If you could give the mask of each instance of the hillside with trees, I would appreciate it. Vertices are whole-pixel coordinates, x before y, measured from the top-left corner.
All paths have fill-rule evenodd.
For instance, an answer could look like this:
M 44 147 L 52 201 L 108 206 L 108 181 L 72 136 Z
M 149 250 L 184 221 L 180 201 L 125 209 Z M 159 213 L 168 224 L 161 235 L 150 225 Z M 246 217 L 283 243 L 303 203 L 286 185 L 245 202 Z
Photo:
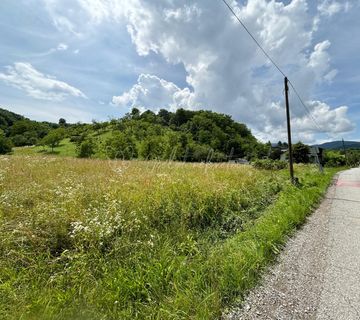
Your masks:
M 13 146 L 48 146 L 53 151 L 65 137 L 70 144 L 75 144 L 78 157 L 93 157 L 117 159 L 172 160 L 191 161 L 196 162 L 209 160 L 214 161 L 225 161 L 231 158 L 245 158 L 250 159 L 266 156 L 269 147 L 257 141 L 245 124 L 234 121 L 230 116 L 209 111 L 194 111 L 179 109 L 175 112 L 171 112 L 161 109 L 157 114 L 151 111 L 141 112 L 135 108 L 123 118 L 102 122 L 67 124 L 65 119 L 61 118 L 58 124 L 32 121 L 9 111 L 0 109 L 1 122 L 4 138 L 9 139 Z
M 78 156 L 85 157 L 95 155 L 128 160 L 134 158 L 150 160 L 156 159 L 165 160 L 176 160 L 197 162 L 209 160 L 214 161 L 225 161 L 232 157 L 244 157 L 251 158 L 260 156 L 266 153 L 266 147 L 258 142 L 246 125 L 234 121 L 230 116 L 209 111 L 194 111 L 179 109 L 175 112 L 171 112 L 161 109 L 157 114 L 149 110 L 141 113 L 138 109 L 134 108 L 122 118 L 100 123 L 95 122 L 87 125 L 79 124 L 73 125 L 67 130 L 71 141 L 78 145 Z
M 107 123 L 95 123 L 85 126 L 73 126 L 70 130 L 70 139 L 78 144 L 81 151 L 85 148 L 104 153 L 108 158 L 133 159 L 131 158 L 193 161 L 197 162 L 209 160 L 216 161 L 226 161 L 230 157 L 258 157 L 266 153 L 266 147 L 257 141 L 245 124 L 235 122 L 230 116 L 209 111 L 192 111 L 180 109 L 173 113 L 166 110 L 160 110 L 157 115 L 151 111 L 147 111 L 141 114 L 138 109 L 134 109 L 122 118 L 113 120 Z
M 9 140 L 12 146 L 18 147 L 23 146 L 37 145 L 51 130 L 58 127 L 58 125 L 52 123 L 46 122 L 39 122 L 30 120 L 22 116 L 4 109 L 0 109 L 0 129 L 4 138 Z
M 258 159 L 268 159 L 272 161 L 278 161 L 283 153 L 286 154 L 288 146 L 286 142 L 270 143 L 261 143 L 254 137 L 246 125 L 235 121 L 228 115 L 203 110 L 195 111 L 179 109 L 174 112 L 161 109 L 157 114 L 149 110 L 142 113 L 136 108 L 132 110 L 121 118 L 103 122 L 81 123 L 69 124 L 63 117 L 56 123 L 34 121 L 4 109 L 0 109 L 0 154 L 10 153 L 13 147 L 16 154 L 54 154 L 84 158 L 118 159 L 129 160 L 133 159 L 148 160 L 170 160 L 192 162 L 225 162 L 233 159 L 242 158 L 252 161 Z M 346 150 L 325 150 L 323 163 L 329 166 L 357 165 L 360 161 L 360 152 L 347 146 Z M 294 145 L 294 160 L 298 163 L 306 163 L 310 162 L 309 153 L 309 147 L 300 142 Z

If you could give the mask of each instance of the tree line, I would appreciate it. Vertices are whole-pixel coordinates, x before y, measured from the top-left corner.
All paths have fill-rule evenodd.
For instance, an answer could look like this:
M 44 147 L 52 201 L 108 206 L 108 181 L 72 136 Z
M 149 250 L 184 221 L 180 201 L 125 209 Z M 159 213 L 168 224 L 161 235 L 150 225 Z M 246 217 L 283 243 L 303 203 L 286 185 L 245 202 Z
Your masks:
M 150 111 L 141 112 L 136 108 L 134 108 L 122 118 L 100 123 L 95 122 L 90 125 L 84 125 L 74 126 L 69 130 L 70 140 L 77 144 L 79 157 L 87 157 L 97 153 L 101 153 L 112 159 L 116 158 L 125 159 L 169 160 L 190 161 L 196 162 L 210 160 L 214 162 L 226 161 L 230 158 L 249 158 L 260 157 L 266 154 L 267 150 L 264 144 L 258 142 L 246 125 L 234 121 L 230 116 L 209 111 L 194 111 L 178 109 L 175 113 L 162 109 L 157 113 Z M 106 132 L 106 139 L 100 134 Z
M 10 153 L 13 147 L 37 145 L 50 147 L 52 153 L 65 137 L 72 143 L 76 145 L 77 157 L 94 157 L 116 159 L 170 160 L 196 162 L 204 161 L 221 162 L 243 157 L 248 160 L 262 159 L 279 160 L 288 147 L 287 143 L 280 141 L 276 144 L 262 143 L 257 140 L 246 125 L 235 121 L 228 115 L 203 110 L 195 111 L 180 109 L 172 112 L 162 109 L 156 113 L 149 110 L 142 113 L 136 107 L 121 118 L 102 122 L 93 121 L 89 124 L 80 123 L 68 124 L 64 118 L 59 119 L 58 123 L 42 122 L 33 121 L 4 109 L 0 109 L 0 154 Z M 353 165 L 360 162 L 360 152 L 353 150 L 348 150 L 346 159 L 342 151 L 326 151 L 324 158 L 324 163 L 332 166 Z M 293 146 L 295 163 L 309 163 L 309 146 L 299 143 Z

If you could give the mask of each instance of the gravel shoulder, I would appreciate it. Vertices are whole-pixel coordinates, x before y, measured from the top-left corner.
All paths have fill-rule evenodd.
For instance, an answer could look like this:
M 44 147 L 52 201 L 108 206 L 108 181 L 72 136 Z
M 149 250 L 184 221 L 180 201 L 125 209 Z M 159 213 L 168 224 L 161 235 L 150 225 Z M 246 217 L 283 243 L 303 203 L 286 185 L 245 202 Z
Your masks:
M 360 276 L 356 270 L 360 270 L 360 169 L 353 169 L 341 173 L 335 177 L 321 205 L 308 219 L 307 223 L 287 243 L 276 264 L 270 267 L 257 287 L 249 293 L 244 302 L 223 314 L 222 320 L 257 319 L 360 319 Z

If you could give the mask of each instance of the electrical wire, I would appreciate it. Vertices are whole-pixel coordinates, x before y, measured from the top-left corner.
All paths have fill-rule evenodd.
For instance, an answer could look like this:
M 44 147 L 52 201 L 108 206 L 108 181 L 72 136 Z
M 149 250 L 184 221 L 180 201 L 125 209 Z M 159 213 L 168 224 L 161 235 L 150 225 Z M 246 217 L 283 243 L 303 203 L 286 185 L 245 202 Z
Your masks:
M 312 116 L 311 112 L 308 108 L 298 92 L 295 87 L 289 79 L 288 81 L 293 90 L 295 94 L 299 100 L 301 104 L 304 108 L 305 110 L 308 114 L 311 120 L 312 120 L 319 131 L 326 133 L 318 124 L 314 117 Z
M 257 40 L 252 34 L 246 26 L 235 12 L 233 8 L 230 6 L 226 0 L 222 0 L 237 20 L 242 26 L 248 34 L 253 40 L 263 53 L 270 61 L 281 74 L 285 77 L 287 76 L 285 74 L 278 65 L 265 50 L 260 44 Z
M 248 34 L 263 53 L 278 71 L 286 78 L 288 78 L 286 75 L 279 66 L 274 60 L 266 51 L 257 40 L 250 31 L 226 0 L 222 0 L 222 1 L 227 7 L 236 19 L 241 25 Z M 325 130 L 320 127 L 303 100 L 298 92 L 292 82 L 288 79 L 288 82 L 299 100 L 302 106 L 305 110 L 311 120 L 319 131 L 326 134 L 332 139 L 332 137 L 328 134 L 326 130 Z

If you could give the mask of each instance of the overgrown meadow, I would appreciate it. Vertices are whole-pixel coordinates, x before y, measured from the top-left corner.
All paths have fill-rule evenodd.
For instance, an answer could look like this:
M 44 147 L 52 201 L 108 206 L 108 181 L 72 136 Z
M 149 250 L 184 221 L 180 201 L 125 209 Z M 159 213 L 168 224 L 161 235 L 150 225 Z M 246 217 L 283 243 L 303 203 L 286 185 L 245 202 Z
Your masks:
M 312 166 L 300 166 L 295 169 L 303 186 L 296 188 L 288 183 L 287 171 L 260 171 L 248 166 L 225 164 L 198 164 L 162 162 L 87 160 L 49 157 L 3 156 L 0 160 L 0 319 L 209 319 L 218 317 L 222 309 L 255 283 L 261 270 L 277 253 L 287 234 L 300 224 L 324 191 L 334 173 L 330 171 L 322 175 Z

